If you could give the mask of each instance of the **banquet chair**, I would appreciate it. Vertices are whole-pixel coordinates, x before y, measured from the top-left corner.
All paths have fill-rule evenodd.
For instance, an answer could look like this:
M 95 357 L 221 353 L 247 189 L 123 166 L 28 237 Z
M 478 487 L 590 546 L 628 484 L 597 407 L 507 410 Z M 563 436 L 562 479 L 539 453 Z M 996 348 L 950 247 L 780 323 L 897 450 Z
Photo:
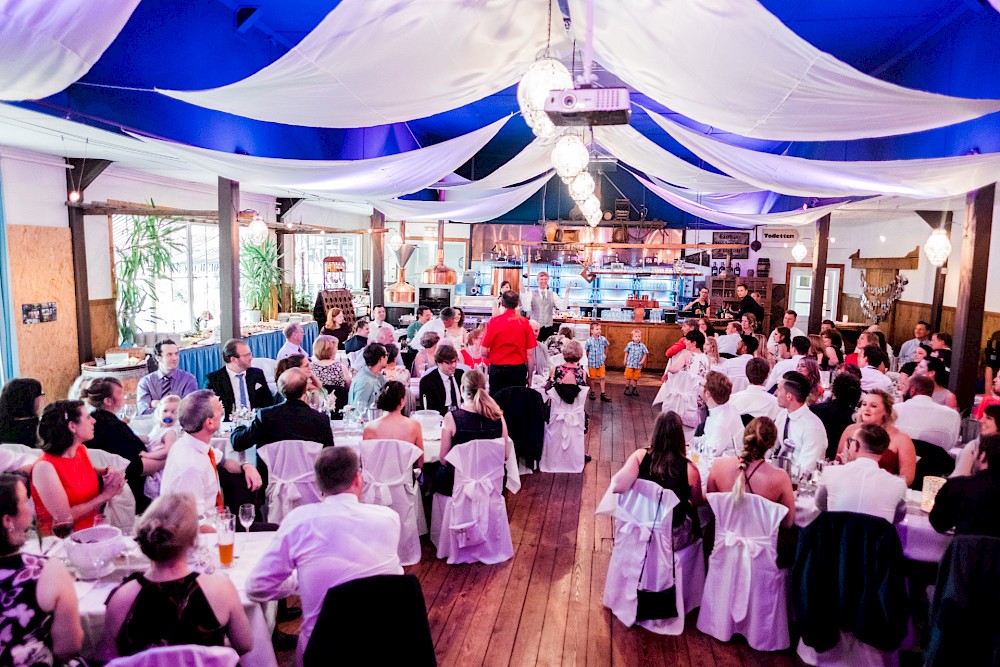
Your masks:
M 330 665 L 404 665 L 408 667 L 433 667 L 436 661 L 423 593 L 418 578 L 411 574 L 397 575 L 378 575 L 349 581 L 329 589 L 303 655 L 303 667 L 326 667 Z
M 452 496 L 434 495 L 432 513 L 432 537 L 436 535 L 437 558 L 446 558 L 449 564 L 476 562 L 495 564 L 511 559 L 514 553 L 505 501 L 502 494 L 507 445 L 503 439 L 474 440 L 452 447 L 445 459 L 456 468 Z
M 954 472 L 956 461 L 945 449 L 925 441 L 914 439 L 913 442 L 915 451 L 918 458 L 916 464 L 915 477 L 909 488 L 920 491 L 923 487 L 923 480 L 925 476 L 931 476 L 948 477 Z
M 597 514 L 609 514 L 615 518 L 614 546 L 609 564 L 602 601 L 622 623 L 629 627 L 637 624 L 654 633 L 675 636 L 683 633 L 686 614 L 700 605 L 706 576 L 702 539 L 697 540 L 675 552 L 673 546 L 672 515 L 679 502 L 675 493 L 651 481 L 638 479 L 627 493 L 619 494 L 607 493 L 597 509 Z M 674 618 L 638 620 L 638 590 L 662 591 L 674 586 L 677 614 Z
M 530 469 L 534 469 L 541 457 L 544 439 L 545 406 L 541 393 L 529 387 L 510 387 L 500 390 L 494 398 L 505 414 L 517 416 L 507 420 L 508 436 L 513 442 L 517 457 Z
M 696 428 L 703 419 L 698 404 L 698 398 L 701 394 L 703 383 L 699 378 L 689 372 L 679 372 L 669 376 L 667 381 L 663 382 L 652 404 L 654 408 L 659 403 L 663 413 L 673 411 L 681 417 L 683 425 L 690 428 Z
M 254 357 L 251 362 L 251 366 L 259 369 L 263 371 L 269 389 L 272 395 L 277 395 L 277 384 L 275 375 L 277 364 L 276 360 L 262 357 Z
M 713 492 L 706 495 L 716 521 L 714 548 L 710 557 L 697 627 L 700 631 L 721 641 L 729 641 L 735 633 L 743 635 L 751 648 L 760 651 L 778 651 L 790 647 L 787 613 L 787 571 L 777 568 L 777 540 L 779 527 L 788 510 L 785 506 L 748 492 L 739 505 L 735 504 L 730 493 Z
M 363 348 L 347 354 L 348 362 L 350 366 L 352 373 L 358 372 L 364 365 L 363 356 L 364 348 Z
M 588 393 L 577 384 L 551 387 L 547 394 L 551 402 L 551 410 L 548 422 L 545 426 L 543 446 L 539 467 L 542 472 L 563 473 L 579 473 L 583 471 L 585 460 L 585 407 Z M 567 402 L 559 392 L 576 391 L 576 397 Z
M 743 375 L 738 375 L 736 376 L 729 376 L 732 386 L 731 392 L 734 393 L 745 390 L 749 387 L 749 380 Z
M 235 667 L 239 662 L 239 655 L 233 648 L 220 646 L 181 645 L 151 648 L 130 656 L 116 658 L 107 663 L 105 667 Z
M 405 566 L 419 563 L 421 556 L 420 535 L 427 532 L 420 493 L 413 473 L 414 467 L 422 455 L 422 451 L 412 443 L 390 439 L 363 440 L 360 445 L 360 455 L 363 481 L 362 502 L 390 507 L 400 516 L 401 530 L 398 552 L 401 563 Z
M 126 483 L 120 492 L 105 505 L 104 514 L 107 523 L 120 529 L 123 534 L 132 534 L 136 518 L 136 499 L 130 486 Z M 128 467 L 129 461 L 122 456 L 96 448 L 88 448 L 87 453 L 94 468 L 102 468 L 111 467 L 124 470 Z
M 321 502 L 323 496 L 316 482 L 314 467 L 316 459 L 323 448 L 321 443 L 297 440 L 283 440 L 258 447 L 258 455 L 266 464 L 269 474 L 266 496 L 268 507 L 268 521 L 277 525 L 294 508 L 302 505 Z

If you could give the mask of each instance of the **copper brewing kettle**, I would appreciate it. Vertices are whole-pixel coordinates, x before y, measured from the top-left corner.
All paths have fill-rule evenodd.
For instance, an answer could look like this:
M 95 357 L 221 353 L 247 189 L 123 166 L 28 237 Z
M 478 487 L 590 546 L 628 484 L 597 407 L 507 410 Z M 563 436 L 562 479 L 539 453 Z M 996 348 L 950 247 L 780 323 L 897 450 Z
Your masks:
M 449 267 L 444 264 L 444 230 L 445 220 L 438 220 L 438 239 L 437 262 L 435 265 L 424 270 L 422 274 L 422 281 L 425 284 L 436 285 L 454 285 L 457 281 L 457 274 L 455 270 Z

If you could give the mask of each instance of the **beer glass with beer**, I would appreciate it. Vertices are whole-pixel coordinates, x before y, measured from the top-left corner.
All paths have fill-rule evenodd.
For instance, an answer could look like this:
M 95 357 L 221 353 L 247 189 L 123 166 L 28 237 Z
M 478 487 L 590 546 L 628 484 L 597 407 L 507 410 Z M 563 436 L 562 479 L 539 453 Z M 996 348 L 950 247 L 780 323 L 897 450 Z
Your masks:
M 234 549 L 236 516 L 230 512 L 227 511 L 218 513 L 216 520 L 216 526 L 218 539 L 219 557 L 220 565 L 225 568 L 232 567 L 234 558 Z

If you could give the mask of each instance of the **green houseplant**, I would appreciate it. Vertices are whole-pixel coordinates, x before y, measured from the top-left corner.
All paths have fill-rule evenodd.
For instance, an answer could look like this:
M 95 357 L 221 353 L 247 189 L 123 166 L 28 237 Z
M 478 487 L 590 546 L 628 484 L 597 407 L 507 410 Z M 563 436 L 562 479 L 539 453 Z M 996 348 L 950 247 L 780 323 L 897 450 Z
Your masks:
M 261 312 L 261 318 L 267 320 L 274 316 L 276 288 L 282 283 L 282 271 L 278 265 L 279 257 L 275 241 L 267 240 L 261 245 L 256 245 L 250 242 L 243 242 L 240 249 L 241 293 L 245 303 L 252 308 Z
M 175 239 L 175 235 L 182 229 L 182 223 L 173 218 L 164 218 L 150 215 L 145 217 L 135 216 L 129 217 L 127 236 L 123 243 L 114 247 L 118 260 L 116 266 L 117 282 L 117 321 L 120 343 L 124 346 L 134 346 L 139 329 L 135 320 L 148 306 L 155 320 L 157 303 L 156 281 L 170 275 L 174 269 L 172 256 L 184 249 Z

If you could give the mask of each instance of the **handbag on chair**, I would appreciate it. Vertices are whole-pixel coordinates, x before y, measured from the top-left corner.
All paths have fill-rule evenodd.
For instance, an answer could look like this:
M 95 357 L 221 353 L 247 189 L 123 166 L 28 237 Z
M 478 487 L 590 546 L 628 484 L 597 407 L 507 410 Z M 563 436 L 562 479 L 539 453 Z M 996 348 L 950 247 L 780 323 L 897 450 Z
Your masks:
M 651 591 L 642 589 L 642 578 L 648 556 L 648 551 L 653 535 L 652 529 L 650 535 L 644 555 L 637 591 L 637 603 L 636 622 L 674 618 L 678 616 L 676 597 L 676 581 L 669 587 L 660 591 Z M 673 533 L 671 525 L 671 549 L 672 571 L 675 578 L 676 575 L 676 557 L 674 553 Z M 654 530 L 659 513 L 662 495 L 661 490 L 653 523 Z

